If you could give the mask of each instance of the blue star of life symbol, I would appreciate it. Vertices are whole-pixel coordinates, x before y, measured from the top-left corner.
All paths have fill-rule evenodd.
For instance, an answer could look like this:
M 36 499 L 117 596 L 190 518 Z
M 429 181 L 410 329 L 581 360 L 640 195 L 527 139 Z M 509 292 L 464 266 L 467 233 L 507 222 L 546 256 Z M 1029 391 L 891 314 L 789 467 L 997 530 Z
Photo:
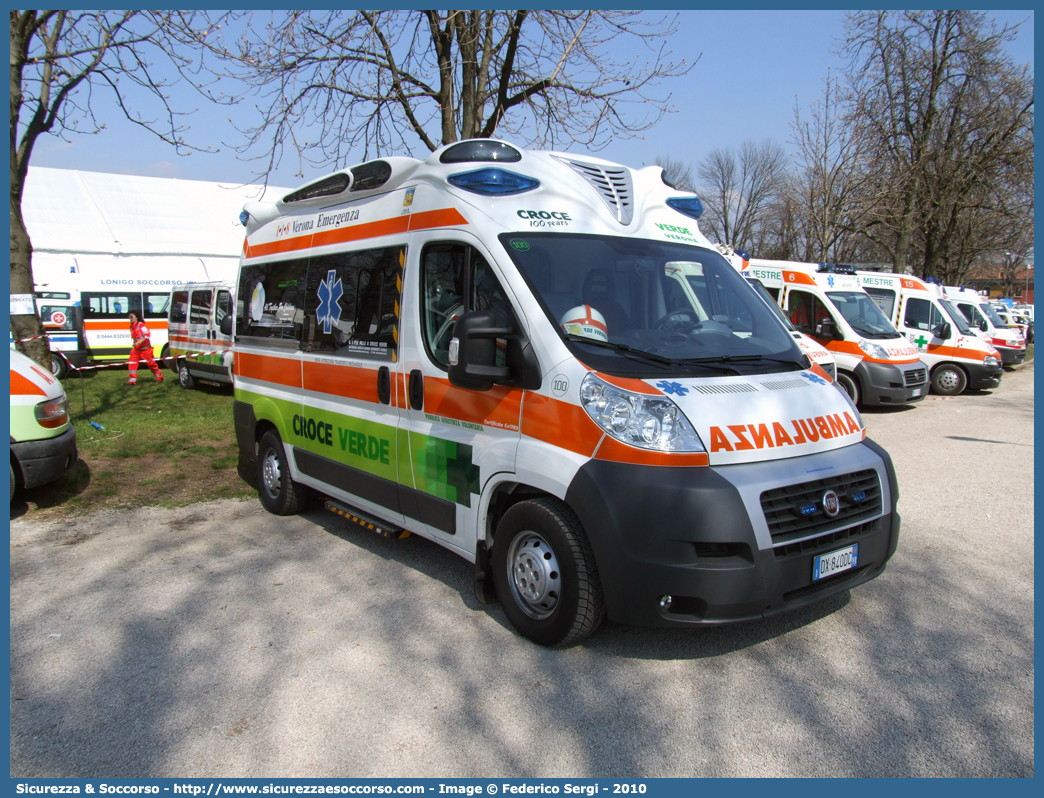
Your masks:
M 835 284 L 835 280 L 833 276 L 828 276 L 827 280 L 828 286 L 832 288 Z
M 805 378 L 811 382 L 824 385 L 828 384 L 826 380 L 808 371 L 805 371 L 800 373 L 801 376 Z
M 677 382 L 669 382 L 665 380 L 661 380 L 660 382 L 656 383 L 656 387 L 661 389 L 666 395 L 675 394 L 681 396 L 688 394 L 689 389 Z
M 341 315 L 339 300 L 343 292 L 340 278 L 335 279 L 336 274 L 335 270 L 329 270 L 326 279 L 321 283 L 317 292 L 320 302 L 316 312 L 318 323 L 322 325 L 324 334 L 329 334 L 333 325 L 339 322 Z

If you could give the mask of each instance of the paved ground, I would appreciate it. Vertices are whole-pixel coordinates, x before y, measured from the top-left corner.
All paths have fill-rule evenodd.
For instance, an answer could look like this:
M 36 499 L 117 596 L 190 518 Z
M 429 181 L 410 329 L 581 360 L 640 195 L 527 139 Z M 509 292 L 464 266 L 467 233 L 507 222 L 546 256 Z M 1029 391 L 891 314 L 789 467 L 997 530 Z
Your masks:
M 565 651 L 545 651 L 514 635 L 498 606 L 482 607 L 473 598 L 470 565 L 426 541 L 376 539 L 321 511 L 286 520 L 267 515 L 255 500 L 102 515 L 63 525 L 11 523 L 11 776 L 1033 776 L 1033 368 L 1007 374 L 1000 390 L 865 415 L 871 436 L 891 451 L 899 474 L 904 536 L 886 574 L 866 585 L 789 617 L 708 631 L 655 631 L 608 625 L 585 644 Z

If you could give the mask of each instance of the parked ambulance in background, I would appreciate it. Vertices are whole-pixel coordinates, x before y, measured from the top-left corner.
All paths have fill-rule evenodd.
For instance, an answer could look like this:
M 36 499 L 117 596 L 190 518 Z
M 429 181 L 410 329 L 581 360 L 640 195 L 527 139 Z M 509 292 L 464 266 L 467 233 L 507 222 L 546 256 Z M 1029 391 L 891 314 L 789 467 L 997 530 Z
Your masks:
M 518 633 L 542 645 L 568 645 L 593 632 L 604 616 L 629 624 L 687 627 L 761 618 L 843 591 L 880 574 L 898 542 L 897 487 L 889 455 L 867 438 L 860 416 L 845 393 L 809 367 L 791 334 L 696 226 L 702 207 L 695 196 L 675 189 L 658 165 L 635 170 L 584 154 L 523 151 L 498 140 L 468 140 L 440 148 L 423 161 L 396 157 L 367 162 L 312 182 L 274 203 L 245 205 L 247 233 L 237 290 L 234 338 L 234 417 L 240 451 L 257 462 L 260 499 L 273 514 L 295 513 L 310 489 L 330 497 L 326 505 L 370 530 L 424 536 L 475 563 L 476 594 L 484 601 L 496 595 Z M 668 270 L 683 263 L 691 294 Z
M 9 352 L 10 404 L 10 495 L 13 500 L 16 490 L 34 487 L 56 480 L 76 463 L 77 458 L 76 433 L 70 421 L 67 397 L 58 380 L 22 353 L 11 348 Z
M 941 286 L 931 285 L 909 275 L 859 271 L 860 283 L 916 349 L 929 368 L 933 392 L 945 395 L 958 395 L 968 388 L 975 390 L 998 387 L 1003 373 L 1002 357 L 994 346 L 976 336 L 961 313 L 941 295 Z
M 838 381 L 856 403 L 864 406 L 909 404 L 922 401 L 927 393 L 927 369 L 914 350 L 860 287 L 858 279 L 849 267 L 785 261 L 751 259 L 744 273 L 760 281 L 781 307 L 797 330 L 809 336 L 830 351 L 836 361 Z
M 170 367 L 178 373 L 179 385 L 184 389 L 192 388 L 197 380 L 206 383 L 231 385 L 232 345 L 231 336 L 221 330 L 222 321 L 233 313 L 232 286 L 222 282 L 203 282 L 174 286 L 170 296 L 168 324 Z
M 943 290 L 945 296 L 950 302 L 965 318 L 975 333 L 981 338 L 991 343 L 1001 355 L 1003 365 L 1008 366 L 1018 365 L 1024 362 L 1026 354 L 1026 343 L 1020 334 L 1006 327 L 1003 321 L 986 299 L 972 288 L 946 287 Z

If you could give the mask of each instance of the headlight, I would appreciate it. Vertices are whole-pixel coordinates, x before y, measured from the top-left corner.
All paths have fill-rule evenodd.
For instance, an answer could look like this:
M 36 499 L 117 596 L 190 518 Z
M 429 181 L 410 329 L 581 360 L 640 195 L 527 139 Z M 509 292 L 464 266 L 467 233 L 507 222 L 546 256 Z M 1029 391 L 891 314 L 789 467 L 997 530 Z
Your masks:
M 993 367 L 999 365 L 999 361 L 996 357 L 987 355 L 983 360 L 984 366 Z
M 40 425 L 46 428 L 56 428 L 61 426 L 67 422 L 68 418 L 68 404 L 66 396 L 64 394 L 59 398 L 42 402 L 36 405 L 34 410 L 36 418 Z
M 670 452 L 702 452 L 706 451 L 694 428 L 675 403 L 668 398 L 635 393 L 618 388 L 589 372 L 581 385 L 580 394 L 582 406 L 595 423 L 613 438 L 639 448 Z
M 887 351 L 881 345 L 867 341 L 861 339 L 858 344 L 861 350 L 869 356 L 884 360 L 888 360 L 889 358 Z

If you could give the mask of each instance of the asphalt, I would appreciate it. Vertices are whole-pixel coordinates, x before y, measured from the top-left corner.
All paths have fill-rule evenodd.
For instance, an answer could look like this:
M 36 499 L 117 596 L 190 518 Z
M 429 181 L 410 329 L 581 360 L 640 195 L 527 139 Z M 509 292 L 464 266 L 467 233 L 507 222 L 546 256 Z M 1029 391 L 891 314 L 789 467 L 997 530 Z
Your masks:
M 11 775 L 99 777 L 896 776 L 1033 776 L 1033 511 L 1034 386 L 1031 366 L 1006 374 L 999 390 L 952 398 L 930 397 L 914 408 L 863 413 L 871 437 L 889 449 L 898 470 L 903 531 L 898 551 L 881 578 L 806 609 L 767 621 L 707 630 L 646 630 L 608 624 L 585 643 L 567 650 L 544 650 L 515 635 L 498 606 L 477 604 L 469 564 L 423 539 L 383 540 L 319 509 L 286 520 L 266 514 L 255 500 L 101 514 L 47 525 L 18 519 L 11 523 Z

